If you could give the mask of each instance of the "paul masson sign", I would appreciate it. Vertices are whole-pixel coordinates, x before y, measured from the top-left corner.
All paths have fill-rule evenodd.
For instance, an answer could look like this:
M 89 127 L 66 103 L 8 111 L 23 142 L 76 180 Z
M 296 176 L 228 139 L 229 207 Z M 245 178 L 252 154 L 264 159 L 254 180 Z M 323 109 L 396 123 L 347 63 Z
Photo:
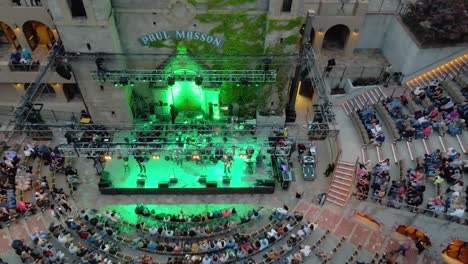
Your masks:
M 148 46 L 154 41 L 170 39 L 185 39 L 200 40 L 212 44 L 218 48 L 222 46 L 224 40 L 200 32 L 194 31 L 189 31 L 179 30 L 177 31 L 164 31 L 156 32 L 146 35 L 140 37 L 139 40 L 144 46 Z

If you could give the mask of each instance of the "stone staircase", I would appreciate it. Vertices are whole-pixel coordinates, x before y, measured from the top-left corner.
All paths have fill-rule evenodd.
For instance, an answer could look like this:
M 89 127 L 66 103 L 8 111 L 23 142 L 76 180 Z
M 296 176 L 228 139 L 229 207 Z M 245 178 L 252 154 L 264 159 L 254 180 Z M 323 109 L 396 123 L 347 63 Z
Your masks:
M 344 207 L 349 199 L 351 192 L 353 188 L 353 180 L 355 172 L 355 164 L 347 162 L 342 161 L 338 161 L 337 165 L 336 165 L 332 181 L 330 187 L 328 191 L 326 200 L 339 206 Z
M 455 77 L 459 74 L 468 71 L 468 53 L 465 54 L 440 66 L 429 71 L 421 75 L 406 82 L 406 85 L 412 90 L 418 87 L 427 86 L 432 80 L 436 79 L 440 81 L 453 79 Z

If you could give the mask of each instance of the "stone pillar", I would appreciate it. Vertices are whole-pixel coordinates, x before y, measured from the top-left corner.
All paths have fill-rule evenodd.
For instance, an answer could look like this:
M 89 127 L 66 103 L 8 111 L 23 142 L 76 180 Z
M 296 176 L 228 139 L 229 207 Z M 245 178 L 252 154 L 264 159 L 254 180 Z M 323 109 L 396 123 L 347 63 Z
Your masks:
M 56 96 L 57 103 L 58 102 L 68 102 L 68 101 L 64 93 L 63 88 L 63 84 L 55 83 L 57 84 L 53 84 L 52 86 L 55 92 Z
M 351 32 L 346 44 L 345 45 L 344 50 L 345 56 L 350 56 L 352 55 L 356 44 L 359 37 L 359 32 L 355 32 L 360 30 L 356 29 L 350 29 L 354 31 Z
M 15 88 L 15 89 L 17 92 L 19 96 L 23 96 L 25 93 L 24 84 L 22 83 L 18 83 L 16 84 L 12 84 Z
M 269 8 L 268 12 L 269 17 L 278 17 L 281 15 L 282 1 L 280 0 L 270 0 L 269 3 Z
M 315 32 L 315 36 L 313 45 L 313 49 L 317 51 L 321 51 L 325 34 L 325 32 L 318 30 L 324 30 L 319 28 L 314 28 Z
M 22 49 L 27 49 L 31 52 L 32 52 L 31 48 L 22 30 L 22 28 L 17 25 L 16 25 L 17 27 L 12 29 L 14 32 L 20 45 L 21 45 Z

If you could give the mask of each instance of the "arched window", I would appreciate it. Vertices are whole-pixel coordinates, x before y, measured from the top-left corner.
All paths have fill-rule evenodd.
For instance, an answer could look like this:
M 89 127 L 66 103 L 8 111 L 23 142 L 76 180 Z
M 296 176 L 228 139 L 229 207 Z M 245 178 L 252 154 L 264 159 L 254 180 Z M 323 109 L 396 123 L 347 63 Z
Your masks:
M 339 49 L 343 50 L 349 38 L 350 32 L 349 28 L 344 25 L 340 24 L 332 27 L 328 29 L 324 37 L 323 44 L 323 48 L 326 49 Z

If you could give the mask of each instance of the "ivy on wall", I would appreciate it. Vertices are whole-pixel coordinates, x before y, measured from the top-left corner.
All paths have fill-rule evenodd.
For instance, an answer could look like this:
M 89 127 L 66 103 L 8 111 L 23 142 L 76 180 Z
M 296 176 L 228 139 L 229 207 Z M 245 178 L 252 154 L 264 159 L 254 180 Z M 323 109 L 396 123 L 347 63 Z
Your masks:
M 205 5 L 209 9 L 224 8 L 227 6 L 237 6 L 242 5 L 248 3 L 253 3 L 257 1 L 255 0 L 208 0 L 205 2 L 199 2 L 196 0 L 188 0 L 189 3 L 195 6 L 201 5 Z
M 255 0 L 209 0 L 205 2 L 199 2 L 195 0 L 187 0 L 194 6 L 206 5 L 208 11 L 204 14 L 197 14 L 194 19 L 194 23 L 201 24 L 212 24 L 212 29 L 206 34 L 213 35 L 222 35 L 224 42 L 222 48 L 218 48 L 211 44 L 197 40 L 175 39 L 162 40 L 151 43 L 151 47 L 175 49 L 179 46 L 185 46 L 192 54 L 215 54 L 261 54 L 265 53 L 280 54 L 292 49 L 298 43 L 300 36 L 298 31 L 303 20 L 302 17 L 278 20 L 268 18 L 266 13 L 258 14 L 248 14 L 248 10 L 222 10 L 222 12 L 214 11 L 212 9 L 234 6 L 255 2 Z M 253 84 L 246 87 L 231 83 L 223 83 L 220 92 L 221 102 L 225 105 L 237 102 L 243 102 L 239 109 L 241 114 L 249 115 L 256 110 L 281 112 L 287 102 L 287 92 L 285 88 L 289 79 L 283 74 L 291 69 L 287 66 L 282 69 L 277 69 L 280 73 L 277 83 L 257 86 Z M 296 28 L 298 30 L 283 38 L 282 42 L 270 47 L 265 47 L 265 39 L 268 34 L 272 34 L 276 31 L 289 31 Z M 236 66 L 227 61 L 222 65 L 216 65 L 225 69 L 236 69 Z M 272 106 L 271 101 L 275 101 Z

